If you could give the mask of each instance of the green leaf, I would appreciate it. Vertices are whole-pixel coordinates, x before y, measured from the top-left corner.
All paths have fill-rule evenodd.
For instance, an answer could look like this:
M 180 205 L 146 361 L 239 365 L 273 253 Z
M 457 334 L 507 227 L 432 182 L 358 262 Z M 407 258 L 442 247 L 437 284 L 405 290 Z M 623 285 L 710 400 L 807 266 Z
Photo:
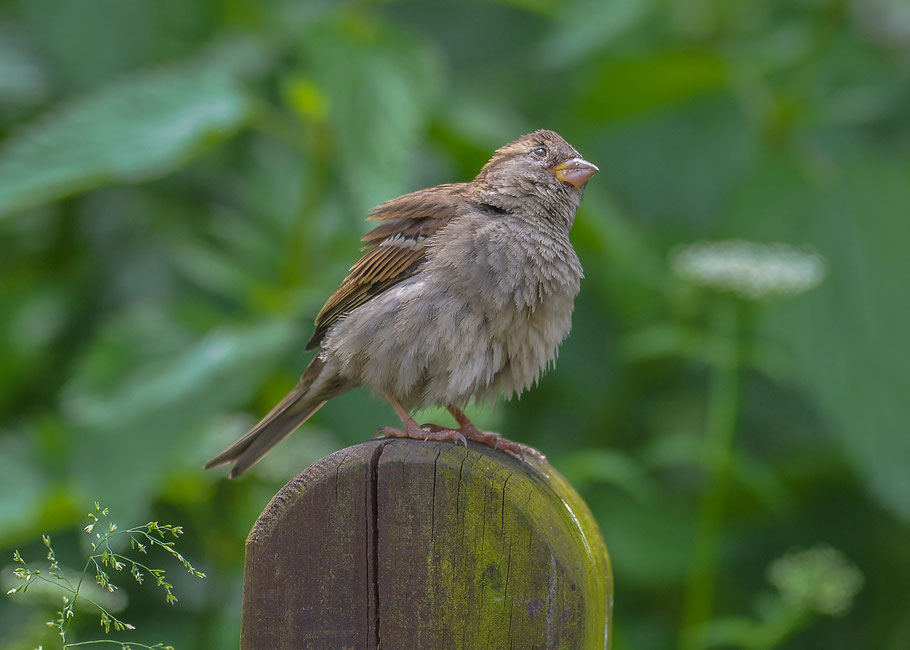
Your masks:
M 577 103 L 578 117 L 584 121 L 601 124 L 675 105 L 708 92 L 718 90 L 724 86 L 727 76 L 723 60 L 714 54 L 703 51 L 659 53 L 634 59 L 610 61 L 601 67 L 598 74 L 586 88 L 585 96 Z
M 611 498 L 595 501 L 590 497 L 588 501 L 599 522 L 617 574 L 631 588 L 663 586 L 685 577 L 688 564 L 692 534 L 691 517 L 684 509 L 670 499 L 662 500 L 661 508 L 618 493 Z
M 692 237 L 693 232 L 702 233 L 722 212 L 727 196 L 753 164 L 757 143 L 739 107 L 727 97 L 704 97 L 696 100 L 694 94 L 686 96 L 692 99 L 686 106 L 642 115 L 659 105 L 669 109 L 669 105 L 645 103 L 626 107 L 638 119 L 609 123 L 621 103 L 633 101 L 628 95 L 629 90 L 619 86 L 583 110 L 605 111 L 600 121 L 613 127 L 603 135 L 601 149 L 593 161 L 608 170 L 617 201 L 638 224 L 652 227 L 656 236 L 675 243 Z M 652 81 L 641 80 L 642 84 L 663 84 L 659 76 Z M 586 191 L 585 204 L 590 209 Z M 626 82 L 636 84 L 630 77 Z
M 225 328 L 137 364 L 132 368 L 111 375 L 103 360 L 113 349 L 145 346 L 142 328 L 112 327 L 89 354 L 64 394 L 64 409 L 73 427 L 73 448 L 72 469 L 77 485 L 88 495 L 103 499 L 112 509 L 134 513 L 145 504 L 175 458 L 183 439 L 200 436 L 207 424 L 222 412 L 243 407 L 259 387 L 265 376 L 283 354 L 287 354 L 295 338 L 296 331 L 292 324 L 282 321 L 266 321 L 254 326 Z M 181 336 L 172 334 L 166 337 L 177 341 Z M 99 368 L 105 371 L 106 377 L 98 377 Z M 108 338 L 122 339 L 113 345 Z M 212 455 L 221 449 L 211 449 Z
M 446 98 L 444 105 L 439 107 L 440 112 L 435 118 L 449 137 L 454 139 L 454 144 L 474 147 L 485 155 L 503 144 L 504 134 L 514 134 L 531 131 L 533 127 L 516 111 L 500 102 L 494 97 L 474 95 L 468 92 L 462 92 Z
M 654 4 L 653 0 L 613 0 L 606 2 L 599 0 L 583 0 L 569 5 L 564 10 L 559 12 L 560 20 L 555 24 L 556 29 L 541 45 L 539 55 L 546 65 L 562 67 L 575 63 L 594 52 L 605 48 L 614 40 L 640 24 L 653 8 Z
M 4 105 L 24 106 L 36 103 L 44 99 L 50 91 L 50 82 L 47 72 L 22 35 L 20 25 L 0 25 L 0 108 Z
M 208 56 L 199 61 L 175 65 L 165 69 L 141 72 L 87 96 L 70 100 L 16 133 L 0 146 L 0 216 L 114 182 L 136 182 L 161 176 L 182 166 L 212 142 L 226 138 L 242 124 L 249 111 L 249 103 L 238 86 L 234 72 L 249 65 L 249 58 L 228 49 L 220 56 Z
M 906 215 L 910 213 L 909 166 L 901 163 L 862 159 L 843 162 L 824 176 L 807 177 L 791 162 L 771 159 L 737 198 L 732 226 L 759 236 L 788 236 L 793 241 L 813 244 L 830 262 L 829 277 L 818 289 L 768 314 L 765 335 L 786 343 L 793 350 L 795 374 L 825 416 L 830 431 L 840 443 L 843 453 L 877 498 L 906 520 L 910 520 L 910 437 L 907 432 L 910 421 L 906 404 L 906 387 L 910 385 L 910 350 L 907 345 L 907 324 L 910 320 L 910 304 L 906 299 L 906 278 L 910 277 L 910 232 L 906 225 Z M 771 194 L 765 190 L 773 183 L 777 190 Z
M 13 537 L 9 533 L 29 521 L 39 509 L 47 487 L 46 483 L 47 477 L 43 474 L 29 439 L 21 435 L 5 432 L 0 437 L 0 494 L 5 495 L 0 501 L 0 541 Z
M 634 458 L 621 452 L 598 449 L 586 449 L 559 460 L 557 464 L 570 481 L 598 483 L 613 485 L 625 491 L 642 502 L 654 503 L 658 499 L 660 491 L 658 485 L 648 474 L 645 468 Z
M 345 16 L 340 19 L 316 24 L 304 39 L 303 47 L 313 76 L 327 101 L 328 119 L 337 149 L 336 172 L 342 184 L 353 198 L 356 210 L 361 214 L 376 204 L 402 193 L 405 189 L 406 174 L 428 116 L 428 109 L 437 94 L 436 63 L 431 50 L 412 35 L 394 30 L 380 23 L 368 22 L 360 16 Z

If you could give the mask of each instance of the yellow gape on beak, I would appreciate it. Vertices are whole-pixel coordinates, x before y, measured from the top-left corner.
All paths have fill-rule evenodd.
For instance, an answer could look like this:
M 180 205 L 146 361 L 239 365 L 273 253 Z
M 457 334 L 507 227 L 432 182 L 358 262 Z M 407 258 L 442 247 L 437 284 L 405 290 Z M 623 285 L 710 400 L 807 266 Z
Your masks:
M 572 158 L 554 167 L 550 170 L 558 179 L 571 185 L 579 190 L 592 176 L 600 170 L 597 166 L 581 158 Z

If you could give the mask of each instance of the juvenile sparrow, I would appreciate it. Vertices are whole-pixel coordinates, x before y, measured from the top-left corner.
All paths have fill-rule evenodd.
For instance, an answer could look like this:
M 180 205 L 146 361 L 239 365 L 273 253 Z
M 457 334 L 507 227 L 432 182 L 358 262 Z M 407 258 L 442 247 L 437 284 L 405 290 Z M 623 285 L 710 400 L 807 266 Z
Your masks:
M 570 331 L 573 306 L 584 273 L 568 236 L 587 181 L 599 170 L 555 132 L 540 129 L 499 148 L 471 182 L 440 185 L 401 196 L 376 207 L 367 218 L 380 224 L 362 238 L 366 252 L 320 311 L 307 349 L 320 348 L 298 383 L 248 434 L 204 466 L 208 468 L 232 462 L 231 478 L 244 472 L 332 398 L 363 385 L 387 399 L 402 421 L 403 428 L 382 427 L 378 433 L 387 436 L 437 440 L 472 441 L 522 454 L 536 451 L 479 429 L 460 410 L 471 398 L 479 402 L 515 395 L 530 387 L 555 358 L 558 346 Z M 444 405 L 459 424 L 458 429 L 416 423 L 408 412 L 433 405 Z

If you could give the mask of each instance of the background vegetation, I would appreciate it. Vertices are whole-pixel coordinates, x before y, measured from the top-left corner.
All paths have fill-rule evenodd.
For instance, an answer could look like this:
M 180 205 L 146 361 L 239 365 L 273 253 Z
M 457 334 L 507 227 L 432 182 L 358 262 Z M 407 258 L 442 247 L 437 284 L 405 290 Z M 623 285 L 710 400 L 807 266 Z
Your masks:
M 352 3 L 233 0 L 188 2 L 7 0 L 0 10 L 0 551 L 42 557 L 41 533 L 51 533 L 61 566 L 84 558 L 84 514 L 99 499 L 127 526 L 158 518 L 184 525 L 183 547 L 208 579 L 172 574 L 180 605 L 170 608 L 151 590 L 125 590 L 132 639 L 184 648 L 231 648 L 238 642 L 243 540 L 257 514 L 280 486 L 312 461 L 367 437 L 395 415 L 361 390 L 334 401 L 241 481 L 199 468 L 280 399 L 302 370 L 313 316 L 355 258 L 367 208 L 404 191 L 473 176 L 494 148 L 535 127 L 555 128 L 602 169 L 589 188 L 572 236 L 587 273 L 570 337 L 555 368 L 522 400 L 477 413 L 479 422 L 541 448 L 581 489 L 601 524 L 616 569 L 616 648 L 747 647 L 904 649 L 910 646 L 910 439 L 908 435 L 910 232 L 910 8 L 900 0 L 662 0 Z M 779 248 L 765 261 L 737 253 L 732 290 L 672 262 L 677 246 L 724 238 L 813 246 L 825 260 L 823 282 L 801 295 L 756 297 L 747 284 L 802 272 Z M 2 647 L 54 647 L 47 612 L 60 606 L 57 598 L 0 599 Z M 94 616 L 73 634 L 96 637 Z

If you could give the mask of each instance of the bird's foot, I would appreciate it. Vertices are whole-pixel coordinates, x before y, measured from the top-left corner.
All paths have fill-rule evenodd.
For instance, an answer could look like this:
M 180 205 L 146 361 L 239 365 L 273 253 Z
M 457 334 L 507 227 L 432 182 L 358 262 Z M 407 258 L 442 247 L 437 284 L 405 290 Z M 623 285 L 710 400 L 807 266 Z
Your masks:
M 438 425 L 430 424 L 418 425 L 414 422 L 413 426 L 407 425 L 404 429 L 386 426 L 380 428 L 377 432 L 376 437 L 403 438 L 408 438 L 428 441 L 452 441 L 458 444 L 462 444 L 467 448 L 467 442 L 465 436 L 459 431 L 446 428 Z
M 467 439 L 492 448 L 509 452 L 517 456 L 522 460 L 526 460 L 526 456 L 530 457 L 542 462 L 547 458 L 539 451 L 533 447 L 512 441 L 503 437 L 498 433 L 479 430 L 473 423 L 466 423 L 459 430 L 463 436 Z
M 412 427 L 398 428 L 386 426 L 377 430 L 376 438 L 408 438 L 427 441 L 450 441 L 467 446 L 467 439 L 495 449 L 510 452 L 525 461 L 527 456 L 539 461 L 545 461 L 546 457 L 539 451 L 533 447 L 509 440 L 494 432 L 481 431 L 473 425 L 464 426 L 459 429 L 453 429 L 430 423 L 418 425 Z
M 462 410 L 454 404 L 448 404 L 446 408 L 456 420 L 460 426 L 458 430 L 468 439 L 492 448 L 506 451 L 518 456 L 522 461 L 526 460 L 526 456 L 533 458 L 540 462 L 546 461 L 546 457 L 535 448 L 506 439 L 497 433 L 479 430 Z

